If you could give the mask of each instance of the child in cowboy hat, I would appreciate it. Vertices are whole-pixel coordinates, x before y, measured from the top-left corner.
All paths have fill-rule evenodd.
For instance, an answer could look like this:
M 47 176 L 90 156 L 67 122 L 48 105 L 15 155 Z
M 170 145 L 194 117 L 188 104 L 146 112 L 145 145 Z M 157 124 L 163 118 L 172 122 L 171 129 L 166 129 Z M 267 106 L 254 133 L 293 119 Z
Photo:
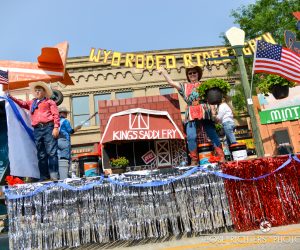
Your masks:
M 83 125 L 79 125 L 72 129 L 70 122 L 66 119 L 69 112 L 70 111 L 65 108 L 67 107 L 60 107 L 59 109 L 60 123 L 61 124 L 59 133 L 58 146 L 58 150 L 59 148 L 58 154 L 60 159 L 65 159 L 69 161 L 70 161 L 71 157 L 71 150 L 70 135 L 74 133 L 79 130 L 82 126 Z
M 21 107 L 30 110 L 31 116 L 31 123 L 34 129 L 34 134 L 35 142 L 37 149 L 38 164 L 40 172 L 40 182 L 47 179 L 58 180 L 58 174 L 57 140 L 59 133 L 60 123 L 58 109 L 56 103 L 50 99 L 53 93 L 49 85 L 44 82 L 39 81 L 37 82 L 33 82 L 29 84 L 31 92 L 35 95 L 34 99 L 29 101 L 25 101 L 17 99 L 9 95 L 11 99 Z

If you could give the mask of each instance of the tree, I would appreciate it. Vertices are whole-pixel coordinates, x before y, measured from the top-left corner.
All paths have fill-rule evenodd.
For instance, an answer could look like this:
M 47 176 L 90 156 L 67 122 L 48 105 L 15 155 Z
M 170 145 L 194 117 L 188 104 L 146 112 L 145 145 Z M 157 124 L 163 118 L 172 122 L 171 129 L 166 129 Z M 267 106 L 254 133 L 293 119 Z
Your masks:
M 293 12 L 300 11 L 300 0 L 257 0 L 254 4 L 250 4 L 246 6 L 243 6 L 235 10 L 232 10 L 231 16 L 234 18 L 234 22 L 240 26 L 245 32 L 245 41 L 250 40 L 267 32 L 271 33 L 275 41 L 279 44 L 285 46 L 284 37 L 284 31 L 289 30 L 295 33 L 300 41 L 300 31 L 298 31 L 296 26 L 297 20 L 292 14 Z M 252 72 L 253 58 L 245 58 L 245 62 L 248 75 L 251 76 Z M 253 79 L 253 90 L 252 94 L 256 94 L 256 87 L 261 78 L 256 74 Z M 231 75 L 236 74 L 238 69 L 236 60 L 227 74 Z M 229 45 L 228 40 L 224 37 L 225 44 Z
M 251 4 L 247 6 L 243 6 L 237 9 L 232 11 L 231 15 L 234 19 L 234 22 L 240 25 L 240 28 L 244 30 L 246 34 L 246 40 L 249 40 L 259 36 L 267 32 L 270 32 L 275 40 L 278 44 L 285 45 L 284 38 L 284 31 L 289 30 L 296 33 L 299 39 L 300 31 L 297 30 L 296 24 L 297 20 L 292 14 L 292 12 L 300 11 L 300 0 L 258 0 L 255 4 Z
M 234 86 L 235 91 L 235 95 L 231 97 L 232 101 L 232 104 L 234 108 L 235 114 L 236 115 L 238 116 L 247 111 L 247 107 L 241 84 L 238 84 Z

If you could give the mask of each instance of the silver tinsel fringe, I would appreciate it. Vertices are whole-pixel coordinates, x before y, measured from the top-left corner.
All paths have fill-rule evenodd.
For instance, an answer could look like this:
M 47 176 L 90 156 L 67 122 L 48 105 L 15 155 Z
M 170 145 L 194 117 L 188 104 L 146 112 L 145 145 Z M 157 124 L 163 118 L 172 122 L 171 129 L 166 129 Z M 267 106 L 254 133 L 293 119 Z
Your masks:
M 188 177 L 163 186 L 151 187 L 133 187 L 116 185 L 104 179 L 102 184 L 98 184 L 89 190 L 79 191 L 68 190 L 54 185 L 43 191 L 30 197 L 14 199 L 7 199 L 9 222 L 9 233 L 10 249 L 53 249 L 65 247 L 76 247 L 90 243 L 107 243 L 120 240 L 138 240 L 154 238 L 161 238 L 189 233 L 216 233 L 232 226 L 228 202 L 225 192 L 223 180 L 216 175 L 198 172 Z M 118 181 L 129 183 L 141 183 L 151 180 L 166 180 L 172 177 L 182 175 L 182 171 L 163 173 L 144 177 L 136 176 L 118 177 Z M 26 194 L 39 188 L 42 184 L 35 183 L 11 187 L 6 193 L 10 194 Z M 75 187 L 79 187 L 96 182 L 95 178 L 72 181 L 68 183 Z

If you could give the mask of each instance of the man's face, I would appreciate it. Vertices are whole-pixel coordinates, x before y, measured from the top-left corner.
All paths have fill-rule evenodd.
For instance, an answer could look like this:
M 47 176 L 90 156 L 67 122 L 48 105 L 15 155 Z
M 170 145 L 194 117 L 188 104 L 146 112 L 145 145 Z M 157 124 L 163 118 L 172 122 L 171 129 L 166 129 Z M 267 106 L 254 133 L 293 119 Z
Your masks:
M 44 98 L 46 94 L 45 89 L 39 86 L 35 87 L 34 89 L 36 97 L 36 98 L 40 99 Z

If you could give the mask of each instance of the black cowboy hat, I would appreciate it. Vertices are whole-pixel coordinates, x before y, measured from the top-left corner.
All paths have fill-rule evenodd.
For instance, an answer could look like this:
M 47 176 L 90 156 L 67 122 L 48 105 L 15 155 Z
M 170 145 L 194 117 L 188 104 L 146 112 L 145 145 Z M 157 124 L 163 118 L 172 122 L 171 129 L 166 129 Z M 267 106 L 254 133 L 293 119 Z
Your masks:
M 189 81 L 188 72 L 193 69 L 195 69 L 198 73 L 198 81 L 202 78 L 203 72 L 202 68 L 198 66 L 196 66 L 192 67 L 186 68 L 186 76 L 188 81 Z

